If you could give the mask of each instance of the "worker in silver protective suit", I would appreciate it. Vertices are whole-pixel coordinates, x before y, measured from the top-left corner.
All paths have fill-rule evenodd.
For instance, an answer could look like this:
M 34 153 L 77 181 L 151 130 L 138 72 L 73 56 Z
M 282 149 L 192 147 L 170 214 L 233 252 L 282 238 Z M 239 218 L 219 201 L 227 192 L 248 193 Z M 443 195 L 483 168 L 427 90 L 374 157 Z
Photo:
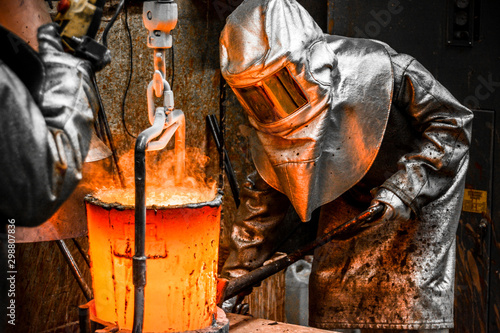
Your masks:
M 318 235 L 322 235 L 366 209 L 371 204 L 384 203 L 386 208 L 382 217 L 370 228 L 345 241 L 333 241 L 315 251 L 310 283 L 310 325 L 321 328 L 368 332 L 382 330 L 447 332 L 453 325 L 453 294 L 455 251 L 455 234 L 460 214 L 471 132 L 472 113 L 458 102 L 423 66 L 410 56 L 397 53 L 385 44 L 374 40 L 356 39 L 324 34 L 306 11 L 294 0 L 245 0 L 228 18 L 220 39 L 221 70 L 246 112 L 253 129 L 250 148 L 257 172 L 250 175 L 241 192 L 241 204 L 231 232 L 230 253 L 221 274 L 227 277 L 237 277 L 263 264 L 281 232 L 281 222 L 291 202 L 302 221 L 308 221 L 316 208 L 321 207 Z
M 92 79 L 93 71 L 90 63 L 64 52 L 62 46 L 56 24 L 49 24 L 41 27 L 38 34 L 39 52 L 32 52 L 30 61 L 39 62 L 41 72 L 26 73 L 20 64 L 10 67 L 0 58 L 0 101 L 2 116 L 0 123 L 0 152 L 1 159 L 0 190 L 0 213 L 3 218 L 16 220 L 16 226 L 37 226 L 50 217 L 71 193 L 81 178 L 82 165 L 88 151 L 93 123 L 93 110 L 97 110 L 97 95 Z M 13 44 L 20 49 L 22 41 L 18 40 Z M 3 35 L 10 33 L 0 26 Z M 27 75 L 26 79 L 26 84 L 19 78 Z M 8 40 L 13 40 L 16 36 L 10 35 Z M 38 85 L 33 85 L 33 81 L 40 81 Z M 16 75 L 16 71 L 22 71 L 22 74 Z
M 10 313 L 5 304 L 7 299 L 6 272 L 14 270 L 14 266 L 7 268 L 7 263 L 15 265 L 15 255 L 8 257 L 14 247 L 15 227 L 26 226 L 36 226 L 48 219 L 69 196 L 81 178 L 82 165 L 88 151 L 93 123 L 93 110 L 97 110 L 97 94 L 92 79 L 93 71 L 90 63 L 74 57 L 63 51 L 57 25 L 47 24 L 38 29 L 38 53 L 12 32 L 0 26 L 0 42 L 2 46 L 0 57 L 0 168 L 0 270 L 0 298 L 1 308 L 0 331 L 4 331 L 5 320 L 14 323 L 16 319 L 5 315 Z M 10 301 L 15 299 L 9 296 Z

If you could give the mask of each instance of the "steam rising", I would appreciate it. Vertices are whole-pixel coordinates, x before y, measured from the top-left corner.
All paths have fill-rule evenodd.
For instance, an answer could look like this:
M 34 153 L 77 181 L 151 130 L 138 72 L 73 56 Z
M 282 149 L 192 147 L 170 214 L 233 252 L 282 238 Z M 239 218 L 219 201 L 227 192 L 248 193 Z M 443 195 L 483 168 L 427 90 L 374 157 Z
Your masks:
M 201 153 L 199 149 L 186 147 L 186 173 L 180 184 L 175 184 L 174 169 L 174 155 L 173 150 L 146 153 L 146 206 L 166 206 L 205 202 L 213 200 L 216 194 L 216 180 L 207 177 L 204 170 L 210 159 Z M 104 202 L 111 203 L 117 202 L 123 205 L 135 205 L 134 172 L 134 151 L 129 151 L 120 158 L 119 165 L 125 177 L 125 189 L 118 186 L 105 186 L 99 187 L 93 195 Z

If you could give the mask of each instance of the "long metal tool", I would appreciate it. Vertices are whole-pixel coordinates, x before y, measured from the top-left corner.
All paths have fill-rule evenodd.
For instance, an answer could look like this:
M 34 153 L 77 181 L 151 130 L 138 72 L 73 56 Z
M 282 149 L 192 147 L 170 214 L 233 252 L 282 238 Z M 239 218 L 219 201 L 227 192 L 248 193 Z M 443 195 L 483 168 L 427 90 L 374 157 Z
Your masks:
M 371 207 L 366 211 L 346 222 L 319 238 L 293 253 L 254 270 L 240 277 L 229 280 L 225 279 L 218 279 L 217 303 L 221 306 L 222 302 L 235 296 L 265 279 L 270 276 L 275 274 L 291 265 L 315 249 L 333 240 L 345 240 L 355 235 L 372 226 L 371 222 L 375 220 L 381 215 L 385 208 L 383 204 Z
M 98 87 L 96 80 L 95 75 L 93 75 L 94 86 L 96 87 L 98 99 L 99 108 L 98 112 L 98 116 L 100 123 L 104 130 L 104 133 L 106 137 L 112 154 L 112 158 L 115 165 L 118 176 L 119 181 L 122 188 L 125 188 L 125 181 L 123 173 L 119 165 L 118 160 L 117 154 L 107 118 L 107 117 L 102 100 Z M 103 136 L 99 138 L 103 141 Z
M 169 32 L 176 27 L 177 19 L 177 4 L 172 0 L 156 0 L 154 1 L 145 1 L 143 5 L 143 22 L 148 32 L 148 47 L 153 49 L 154 67 L 154 73 L 152 81 L 148 85 L 147 93 L 148 113 L 149 120 L 152 126 L 140 133 L 136 140 L 135 153 L 135 253 L 133 260 L 134 308 L 133 333 L 142 333 L 144 318 L 144 312 L 146 277 L 146 259 L 145 246 L 146 224 L 146 174 L 145 155 L 146 151 L 160 150 L 166 147 L 171 138 L 175 135 L 175 144 L 174 153 L 176 158 L 175 165 L 175 183 L 180 183 L 184 175 L 185 167 L 185 117 L 182 111 L 174 108 L 174 97 L 170 86 L 165 77 L 165 49 L 172 47 L 172 37 Z M 163 107 L 155 107 L 154 94 L 158 98 L 163 97 Z
M 64 240 L 57 240 L 56 243 L 58 246 L 70 269 L 86 298 L 88 302 L 93 298 L 92 290 L 85 281 L 76 262 L 70 252 Z
M 224 170 L 228 179 L 230 187 L 232 192 L 236 207 L 238 208 L 240 204 L 239 189 L 235 174 L 225 146 L 223 143 L 223 137 L 217 122 L 215 115 L 208 115 L 206 119 L 212 134 L 214 138 L 215 143 L 219 153 L 222 157 L 224 162 Z
M 146 283 L 146 260 L 145 247 L 146 225 L 146 192 L 145 188 L 146 182 L 146 174 L 145 155 L 148 144 L 162 133 L 164 127 L 166 116 L 163 108 L 158 108 L 153 126 L 140 133 L 137 139 L 135 147 L 135 254 L 133 257 L 133 283 L 135 288 L 134 293 L 134 312 L 133 333 L 142 332 L 144 313 L 144 294 Z

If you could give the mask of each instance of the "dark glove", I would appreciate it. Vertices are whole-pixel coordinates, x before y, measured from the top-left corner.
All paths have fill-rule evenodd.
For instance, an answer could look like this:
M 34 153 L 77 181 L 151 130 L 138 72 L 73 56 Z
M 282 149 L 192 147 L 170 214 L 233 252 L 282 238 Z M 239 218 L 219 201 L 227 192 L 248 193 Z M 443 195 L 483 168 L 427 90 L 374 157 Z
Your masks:
M 336 234 L 331 236 L 331 239 L 340 240 L 346 240 L 361 234 L 366 230 L 385 223 L 396 220 L 401 221 L 406 221 L 410 219 L 411 213 L 411 209 L 402 202 L 400 198 L 387 189 L 382 188 L 375 190 L 373 199 L 369 208 L 354 219 L 346 222 L 330 232 Z
M 223 302 L 222 307 L 223 310 L 227 313 L 233 313 L 243 315 L 247 315 L 249 311 L 249 304 L 247 303 L 243 303 L 243 301 L 246 295 L 241 294 L 233 297 Z
M 44 64 L 46 77 L 40 93 L 39 102 L 40 108 L 48 126 L 64 130 L 69 138 L 73 149 L 77 149 L 79 153 L 75 154 L 77 169 L 81 170 L 81 165 L 87 153 L 91 136 L 91 125 L 98 108 L 98 99 L 97 90 L 94 84 L 94 73 L 90 63 L 64 52 L 57 24 L 48 24 L 39 28 L 38 34 L 39 44 L 39 53 Z
M 245 274 L 263 265 L 266 260 L 273 254 L 272 251 L 275 250 L 276 243 L 283 231 L 281 227 L 290 203 L 287 197 L 273 188 L 264 181 L 257 172 L 253 172 L 248 176 L 247 180 L 242 186 L 240 194 L 241 203 L 235 221 L 229 226 L 231 229 L 231 237 L 229 247 L 229 255 L 221 272 L 221 276 L 228 278 L 235 278 Z

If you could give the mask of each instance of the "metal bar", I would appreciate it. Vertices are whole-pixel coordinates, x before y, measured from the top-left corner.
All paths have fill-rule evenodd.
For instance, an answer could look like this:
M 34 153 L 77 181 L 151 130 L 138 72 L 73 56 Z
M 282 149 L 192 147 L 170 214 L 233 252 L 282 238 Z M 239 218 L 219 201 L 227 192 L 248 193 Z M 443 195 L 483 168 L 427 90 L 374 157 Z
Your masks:
M 134 312 L 133 333 L 142 333 L 144 313 L 144 290 L 146 283 L 146 267 L 145 244 L 145 230 L 146 218 L 145 195 L 146 168 L 145 165 L 145 153 L 147 145 L 147 138 L 142 132 L 137 139 L 135 149 L 135 254 L 133 258 L 133 282 L 135 287 L 134 294 Z
M 135 287 L 134 294 L 134 312 L 133 333 L 138 333 L 142 332 L 144 315 L 144 290 L 146 283 L 146 267 L 145 244 L 145 230 L 146 218 L 145 195 L 146 170 L 145 161 L 145 153 L 147 145 L 147 137 L 142 132 L 137 139 L 135 149 L 135 254 L 133 258 L 133 282 Z
M 219 187 L 222 191 L 224 188 L 224 178 L 225 160 L 224 156 L 227 156 L 221 148 L 224 147 L 224 138 L 219 139 L 220 133 L 215 132 L 217 134 L 216 145 L 218 140 L 223 140 L 219 143 L 220 147 L 217 147 L 219 151 L 219 167 L 221 171 L 220 176 L 219 183 L 220 183 Z M 221 73 L 220 75 L 220 90 L 219 113 L 219 118 L 221 122 L 221 127 L 225 121 L 225 107 L 226 93 L 225 81 Z M 212 132 L 215 137 L 214 130 L 217 124 L 215 116 L 212 116 L 211 120 L 213 121 L 213 125 L 211 126 Z
M 233 194 L 234 199 L 237 209 L 240 204 L 239 192 L 239 188 L 235 173 L 226 148 L 225 145 L 225 121 L 221 121 L 221 126 L 222 130 L 220 130 L 216 120 L 215 116 L 212 115 L 214 121 L 213 122 L 215 130 L 219 138 L 220 145 L 222 149 L 222 156 L 224 160 L 224 164 L 226 175 L 227 175 L 231 190 Z
M 79 307 L 79 323 L 80 333 L 91 333 L 91 326 L 90 319 L 89 308 L 87 304 L 84 305 L 80 306 Z
M 146 285 L 146 264 L 145 245 L 146 223 L 146 175 L 145 154 L 149 142 L 153 139 L 161 134 L 166 118 L 162 108 L 155 114 L 154 125 L 145 130 L 138 135 L 135 146 L 135 254 L 133 257 L 133 273 L 134 295 L 134 310 L 133 333 L 142 333 L 144 315 L 144 289 Z
M 56 240 L 56 243 L 64 257 L 70 268 L 72 273 L 80 287 L 86 298 L 88 302 L 93 298 L 92 291 L 87 284 L 84 279 L 79 269 L 77 264 L 66 245 L 66 243 L 62 240 Z
M 123 174 L 120 168 L 118 163 L 118 159 L 114 145 L 114 143 L 105 111 L 100 94 L 97 87 L 98 87 L 95 75 L 92 75 L 93 82 L 95 87 L 96 87 L 98 99 L 99 106 L 99 110 L 98 115 L 101 115 L 101 119 L 104 126 L 105 131 L 108 143 L 109 143 L 110 149 L 112 153 L 112 157 L 116 168 L 120 183 L 121 187 L 125 188 L 125 182 Z
M 293 253 L 266 265 L 258 268 L 240 277 L 229 280 L 225 286 L 224 294 L 222 301 L 229 299 L 235 296 L 259 282 L 272 275 L 284 269 L 300 259 L 309 252 L 335 239 L 340 240 L 347 239 L 360 232 L 369 226 L 369 222 L 375 220 L 385 209 L 385 205 L 378 205 L 371 208 L 352 219 L 348 221 L 319 238 Z
M 215 115 L 208 115 L 207 120 L 210 130 L 214 138 L 215 143 L 218 150 L 221 158 L 223 158 L 223 166 L 222 171 L 226 173 L 236 206 L 238 208 L 240 204 L 239 191 L 239 187 L 236 178 L 235 173 L 225 147 L 223 147 L 223 143 L 221 140 L 222 135 L 219 129 L 216 119 Z M 223 186 L 223 183 L 220 185 Z
M 72 238 L 72 240 L 74 244 L 77 248 L 80 253 L 84 259 L 88 267 L 90 267 L 90 259 L 88 255 L 83 249 L 78 241 L 74 238 Z

